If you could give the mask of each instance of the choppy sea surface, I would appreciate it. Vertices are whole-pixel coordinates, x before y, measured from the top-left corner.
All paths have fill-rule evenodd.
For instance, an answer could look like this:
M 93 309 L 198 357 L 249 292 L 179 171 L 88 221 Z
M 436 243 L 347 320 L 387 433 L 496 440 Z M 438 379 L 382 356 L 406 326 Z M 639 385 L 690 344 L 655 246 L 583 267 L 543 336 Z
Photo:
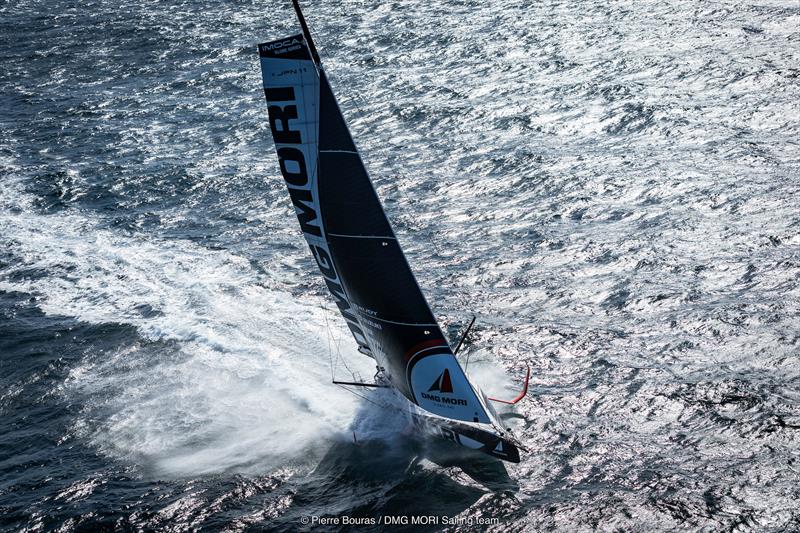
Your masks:
M 438 516 L 432 530 L 559 531 L 799 531 L 800 519 L 800 4 L 794 1 L 336 1 L 306 2 L 305 11 L 336 93 L 416 276 L 449 334 L 455 336 L 473 313 L 479 318 L 464 355 L 488 394 L 514 395 L 527 362 L 532 371 L 530 395 L 517 407 L 516 432 L 529 449 L 518 466 L 459 458 L 438 444 L 415 441 L 397 418 L 331 384 L 331 359 L 338 377 L 371 372 L 332 305 L 300 233 L 273 154 L 255 44 L 298 31 L 289 2 L 218 1 L 84 2 L 19 0 L 0 4 L 0 529 L 9 531 L 134 530 L 298 530 L 309 517 Z

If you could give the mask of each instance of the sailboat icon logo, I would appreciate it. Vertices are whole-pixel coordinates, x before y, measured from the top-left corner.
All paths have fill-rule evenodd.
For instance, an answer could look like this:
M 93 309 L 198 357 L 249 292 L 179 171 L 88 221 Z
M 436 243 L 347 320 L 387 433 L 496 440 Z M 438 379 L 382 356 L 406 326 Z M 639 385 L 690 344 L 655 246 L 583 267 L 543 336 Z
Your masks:
M 437 391 L 444 393 L 453 393 L 453 389 L 450 376 L 448 369 L 445 369 L 440 376 L 436 379 L 428 390 L 428 392 Z

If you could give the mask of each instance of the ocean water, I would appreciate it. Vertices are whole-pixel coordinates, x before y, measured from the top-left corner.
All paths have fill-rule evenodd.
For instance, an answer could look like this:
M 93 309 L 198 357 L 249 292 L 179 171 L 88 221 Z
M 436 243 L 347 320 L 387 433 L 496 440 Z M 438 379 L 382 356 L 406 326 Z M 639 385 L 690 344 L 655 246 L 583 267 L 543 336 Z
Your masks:
M 461 457 L 444 444 L 419 441 L 381 407 L 380 390 L 361 400 L 330 384 L 330 376 L 371 375 L 371 362 L 358 354 L 318 275 L 290 207 L 270 137 L 255 44 L 298 31 L 288 2 L 163 1 L 140 3 L 17 0 L 0 6 L 0 529 L 9 531 L 152 530 L 296 531 L 312 518 L 438 517 L 422 529 L 520 531 L 800 531 L 800 465 L 800 6 L 796 1 L 525 1 L 305 2 L 305 12 L 344 113 L 410 262 L 440 321 L 454 337 L 474 313 L 478 322 L 464 353 L 477 380 L 491 395 L 514 395 L 526 363 L 532 370 L 530 395 L 516 407 L 515 429 L 528 450 L 518 466 Z M 402 522 L 389 530 L 421 529 Z

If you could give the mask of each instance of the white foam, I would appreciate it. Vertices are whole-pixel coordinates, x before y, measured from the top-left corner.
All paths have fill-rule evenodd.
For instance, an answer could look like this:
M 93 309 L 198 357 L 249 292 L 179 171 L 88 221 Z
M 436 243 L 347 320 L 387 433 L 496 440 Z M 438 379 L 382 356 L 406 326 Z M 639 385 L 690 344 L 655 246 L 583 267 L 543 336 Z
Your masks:
M 519 385 L 513 383 L 510 377 L 506 371 L 497 360 L 497 359 L 483 349 L 474 349 L 470 356 L 470 360 L 468 368 L 468 374 L 471 381 L 481 388 L 486 395 L 492 397 L 498 397 L 504 399 L 508 397 L 512 397 L 518 393 Z M 520 371 L 524 374 L 524 366 Z
M 138 334 L 111 353 L 90 353 L 72 370 L 63 392 L 72 400 L 84 403 L 83 416 L 76 422 L 77 431 L 106 454 L 131 460 L 168 474 L 193 474 L 232 469 L 269 469 L 287 461 L 299 460 L 326 436 L 347 428 L 359 402 L 345 391 L 331 386 L 326 315 L 336 336 L 345 340 L 349 334 L 331 310 L 324 311 L 317 295 L 302 299 L 292 295 L 275 273 L 258 272 L 246 259 L 224 251 L 212 251 L 189 242 L 159 240 L 145 234 L 125 234 L 104 228 L 101 220 L 75 210 L 45 216 L 34 212 L 20 189 L 7 188 L 0 209 L 0 233 L 12 241 L 11 252 L 21 261 L 11 270 L 33 268 L 48 274 L 38 279 L 0 280 L 0 290 L 37 294 L 39 308 L 48 315 L 69 316 L 90 324 L 118 323 L 133 327 Z M 354 364 L 369 373 L 370 361 L 356 354 Z

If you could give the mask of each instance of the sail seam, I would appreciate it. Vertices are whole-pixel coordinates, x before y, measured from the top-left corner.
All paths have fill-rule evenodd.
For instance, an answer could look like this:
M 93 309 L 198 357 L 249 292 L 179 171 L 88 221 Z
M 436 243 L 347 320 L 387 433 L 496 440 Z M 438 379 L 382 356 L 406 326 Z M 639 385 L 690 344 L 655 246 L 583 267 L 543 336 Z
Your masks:
M 410 323 L 393 321 L 384 319 L 374 316 L 369 316 L 365 318 L 372 320 L 377 320 L 382 322 L 400 325 L 411 326 L 422 326 L 431 327 L 438 326 L 438 324 L 414 323 Z
M 320 153 L 345 153 L 358 155 L 358 152 L 354 151 L 346 150 L 319 150 Z
M 380 236 L 358 235 L 338 234 L 334 233 L 327 233 L 328 236 L 342 237 L 347 238 L 375 239 L 392 240 L 396 240 L 396 238 L 392 236 Z

